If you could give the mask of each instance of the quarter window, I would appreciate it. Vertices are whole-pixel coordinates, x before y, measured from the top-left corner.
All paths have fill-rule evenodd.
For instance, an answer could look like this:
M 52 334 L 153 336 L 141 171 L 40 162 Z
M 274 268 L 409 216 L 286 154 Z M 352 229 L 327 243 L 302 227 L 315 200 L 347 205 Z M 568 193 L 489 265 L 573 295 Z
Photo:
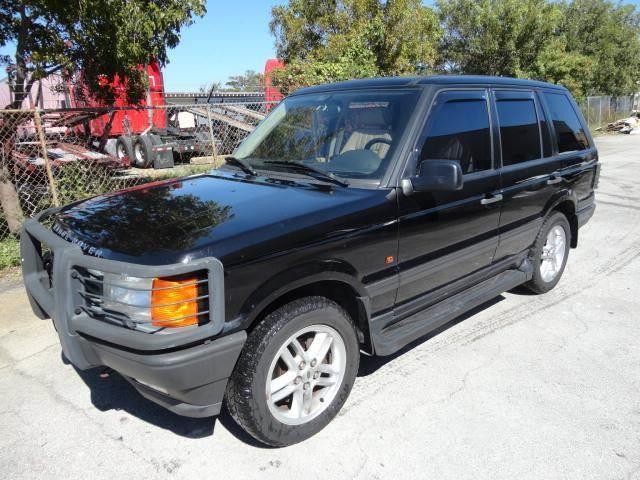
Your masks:
M 498 117 L 502 150 L 502 158 L 503 166 L 511 165 L 536 159 L 541 158 L 540 145 L 540 132 L 533 99 L 498 99 L 497 103 Z
M 559 153 L 583 150 L 589 148 L 587 137 L 583 127 L 567 96 L 563 94 L 545 92 L 544 94 L 555 130 Z
M 487 103 L 482 93 L 462 94 L 457 95 L 451 92 L 443 92 L 437 98 L 425 127 L 422 146 L 420 153 L 420 162 L 435 159 L 457 160 L 461 166 L 463 173 L 467 174 L 491 168 L 491 139 Z

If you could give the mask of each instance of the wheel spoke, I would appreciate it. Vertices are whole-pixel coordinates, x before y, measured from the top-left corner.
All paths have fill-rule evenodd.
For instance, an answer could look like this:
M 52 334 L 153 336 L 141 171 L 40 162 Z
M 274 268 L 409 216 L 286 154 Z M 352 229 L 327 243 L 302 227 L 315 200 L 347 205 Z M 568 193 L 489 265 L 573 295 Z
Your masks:
M 332 343 L 333 339 L 331 336 L 325 333 L 317 333 L 309 349 L 308 354 L 311 359 L 315 359 L 319 362 L 321 362 L 327 354 Z
M 290 371 L 295 371 L 297 368 L 297 363 L 295 359 L 288 348 L 284 348 L 280 356 L 280 357 Z
M 293 397 L 290 411 L 291 415 L 295 418 L 301 418 L 303 411 L 303 393 L 302 389 L 296 389 L 293 393 Z
M 306 390 L 303 390 L 303 413 L 308 415 L 311 411 L 312 405 L 312 389 L 310 388 Z
M 271 392 L 272 396 L 290 384 L 295 380 L 296 376 L 296 372 L 291 370 L 290 370 L 276 378 L 271 380 Z
M 299 390 L 296 385 L 291 384 L 287 384 L 284 388 L 282 388 L 275 393 L 271 397 L 271 401 L 276 403 L 288 397 L 293 393 L 295 399 L 295 393 Z
M 334 375 L 339 373 L 337 369 L 334 368 L 331 364 L 324 363 L 320 364 L 319 364 L 317 368 L 320 373 L 330 374 L 328 375 Z
M 336 377 L 332 375 L 333 376 L 326 377 L 322 376 L 317 380 L 316 385 L 322 387 L 326 387 L 334 385 L 336 382 Z
M 308 355 L 296 337 L 291 341 L 291 345 L 294 350 L 296 354 L 296 356 L 299 356 L 301 360 L 308 361 Z

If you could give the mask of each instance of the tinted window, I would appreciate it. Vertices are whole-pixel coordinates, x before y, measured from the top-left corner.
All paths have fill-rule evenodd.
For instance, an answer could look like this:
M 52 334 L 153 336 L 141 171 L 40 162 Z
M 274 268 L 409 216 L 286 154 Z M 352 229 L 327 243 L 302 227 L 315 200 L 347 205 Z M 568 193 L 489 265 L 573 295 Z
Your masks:
M 558 144 L 559 153 L 586 149 L 589 147 L 586 135 L 581 123 L 568 98 L 564 94 L 548 93 L 544 93 L 545 98 L 550 111 L 551 119 L 555 128 L 556 136 Z
M 502 151 L 502 160 L 504 166 L 510 165 L 540 158 L 540 136 L 534 101 L 530 99 L 498 99 L 497 105 Z
M 486 101 L 481 98 L 455 98 L 449 92 L 440 95 L 425 126 L 424 141 L 420 156 L 420 161 L 431 159 L 443 159 L 456 160 L 460 162 L 463 173 L 470 173 L 491 168 L 491 149 L 488 111 Z

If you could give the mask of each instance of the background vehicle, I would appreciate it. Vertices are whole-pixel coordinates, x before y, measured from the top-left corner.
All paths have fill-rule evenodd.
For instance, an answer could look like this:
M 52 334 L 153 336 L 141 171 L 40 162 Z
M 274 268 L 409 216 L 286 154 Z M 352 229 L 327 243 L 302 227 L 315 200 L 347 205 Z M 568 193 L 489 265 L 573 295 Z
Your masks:
M 159 182 L 45 212 L 39 219 L 26 222 L 22 242 L 24 279 L 35 313 L 54 320 L 65 356 L 80 369 L 104 364 L 124 375 L 142 395 L 184 416 L 217 415 L 224 400 L 240 425 L 260 441 L 277 447 L 302 441 L 326 426 L 342 407 L 354 383 L 361 351 L 386 356 L 499 294 L 522 284 L 540 294 L 556 286 L 566 265 L 569 247 L 577 247 L 579 228 L 593 215 L 599 166 L 597 151 L 578 109 L 565 88 L 540 82 L 488 77 L 429 77 L 362 80 L 304 89 L 284 100 L 241 145 L 226 169 L 181 181 Z M 52 231 L 39 223 L 53 222 Z

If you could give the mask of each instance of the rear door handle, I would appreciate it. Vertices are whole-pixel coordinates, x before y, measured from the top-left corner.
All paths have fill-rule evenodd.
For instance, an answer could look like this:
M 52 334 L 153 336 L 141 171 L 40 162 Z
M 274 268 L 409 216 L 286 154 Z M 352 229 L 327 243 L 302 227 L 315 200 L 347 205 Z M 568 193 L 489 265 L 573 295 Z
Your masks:
M 503 195 L 501 194 L 497 194 L 490 197 L 481 199 L 480 202 L 482 205 L 486 205 L 498 202 L 502 200 L 503 199 Z
M 555 176 L 547 180 L 547 185 L 552 185 L 557 184 L 563 181 L 563 178 L 561 177 L 555 177 Z

